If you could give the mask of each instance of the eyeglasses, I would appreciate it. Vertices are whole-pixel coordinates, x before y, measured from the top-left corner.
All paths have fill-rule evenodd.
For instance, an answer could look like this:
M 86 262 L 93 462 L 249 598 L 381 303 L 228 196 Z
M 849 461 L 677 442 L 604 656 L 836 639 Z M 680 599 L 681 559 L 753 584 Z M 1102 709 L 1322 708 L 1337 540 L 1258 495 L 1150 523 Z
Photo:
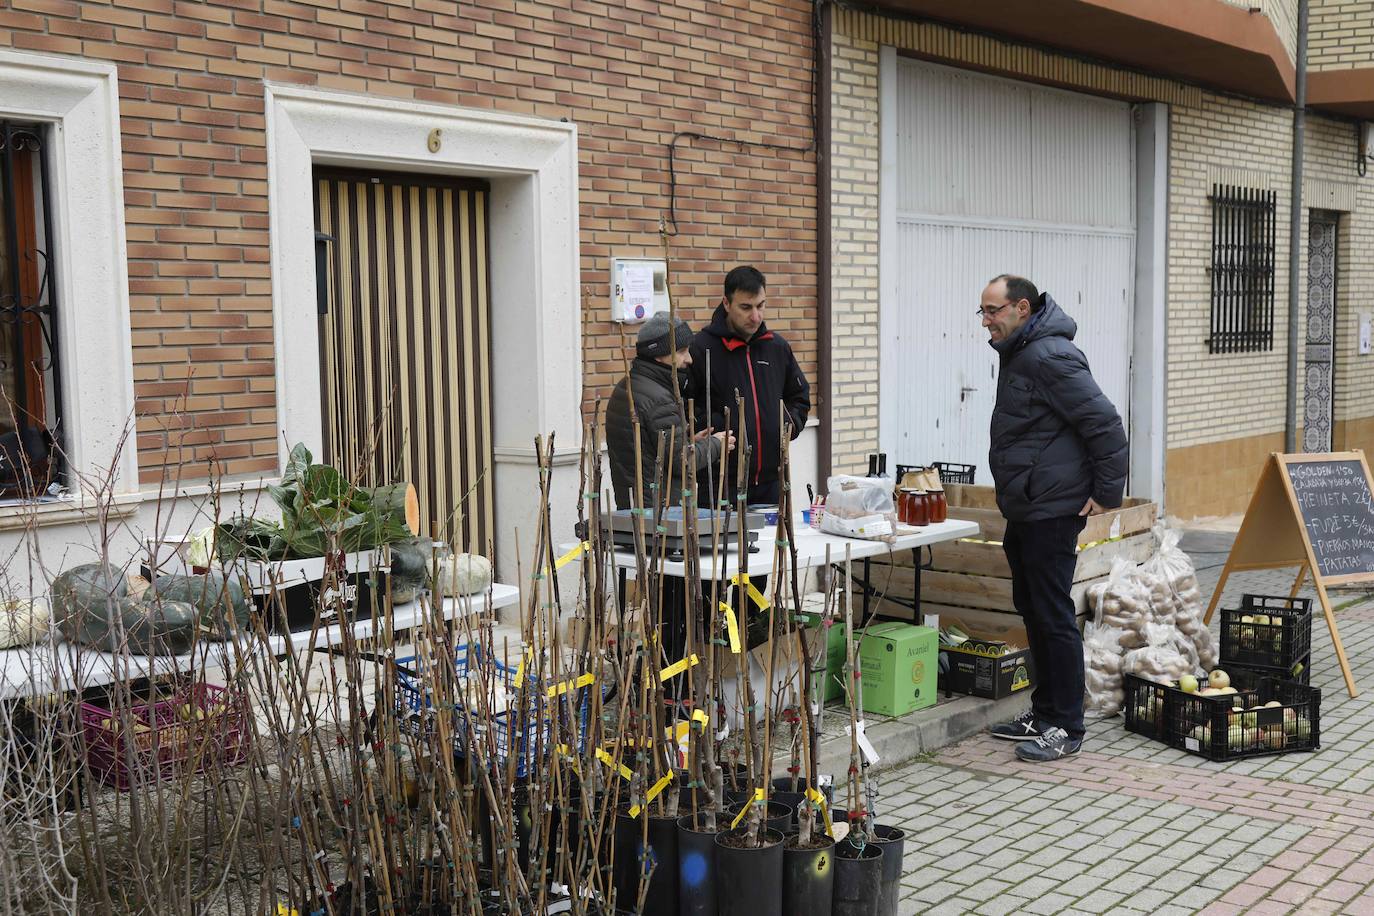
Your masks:
M 997 315 L 1000 311 L 1013 305 L 1013 303 L 1006 303 L 995 307 L 987 308 L 981 307 L 975 310 L 975 314 L 981 319 L 992 318 Z

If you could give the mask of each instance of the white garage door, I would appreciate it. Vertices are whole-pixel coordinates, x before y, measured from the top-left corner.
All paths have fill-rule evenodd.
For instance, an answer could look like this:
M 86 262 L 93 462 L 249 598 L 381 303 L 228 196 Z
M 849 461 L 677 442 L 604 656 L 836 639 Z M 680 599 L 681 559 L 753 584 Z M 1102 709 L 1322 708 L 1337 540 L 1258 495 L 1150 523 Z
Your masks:
M 980 484 L 992 482 L 987 472 L 988 429 L 995 398 L 997 358 L 975 313 L 986 281 L 1000 273 L 1024 274 L 1052 296 L 1078 324 L 1077 345 L 1085 352 L 1099 385 L 1126 418 L 1130 385 L 1135 235 L 1135 173 L 1132 111 L 1128 104 L 897 58 L 893 86 L 883 86 L 883 196 L 880 434 L 883 449 L 902 464 L 940 460 L 977 464 Z

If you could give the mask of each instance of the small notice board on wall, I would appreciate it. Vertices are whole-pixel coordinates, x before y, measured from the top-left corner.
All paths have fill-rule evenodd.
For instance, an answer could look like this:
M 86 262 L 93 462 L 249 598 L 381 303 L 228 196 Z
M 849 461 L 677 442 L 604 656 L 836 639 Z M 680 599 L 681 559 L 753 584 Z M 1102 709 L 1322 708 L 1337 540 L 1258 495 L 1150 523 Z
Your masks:
M 1231 572 L 1298 566 L 1298 573 L 1290 594 L 1295 597 L 1305 577 L 1311 574 L 1350 696 L 1358 694 L 1328 598 L 1327 586 L 1374 581 L 1374 485 L 1363 451 L 1292 455 L 1272 454 L 1263 467 L 1245 516 L 1204 618 L 1210 621 Z

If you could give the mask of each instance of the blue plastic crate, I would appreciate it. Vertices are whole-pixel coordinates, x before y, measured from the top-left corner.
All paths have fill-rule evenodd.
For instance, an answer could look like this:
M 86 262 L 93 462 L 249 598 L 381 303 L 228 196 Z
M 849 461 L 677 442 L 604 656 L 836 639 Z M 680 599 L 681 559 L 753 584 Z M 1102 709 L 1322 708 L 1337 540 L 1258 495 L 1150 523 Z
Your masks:
M 549 753 L 554 743 L 553 724 L 556 717 L 568 724 L 574 715 L 578 721 L 579 751 L 586 749 L 590 689 L 584 688 L 565 693 L 555 700 L 546 696 L 547 690 L 533 678 L 527 677 L 520 689 L 515 686 L 516 668 L 498 661 L 479 645 L 460 645 L 455 648 L 455 674 L 460 680 L 478 665 L 486 666 L 492 677 L 498 678 L 511 699 L 507 709 L 473 725 L 480 731 L 476 739 L 485 742 L 490 733 L 489 762 L 506 765 L 514 744 L 517 759 L 515 772 L 519 778 L 527 775 L 532 753 Z M 431 692 L 426 689 L 424 672 L 419 668 L 415 655 L 396 659 L 395 708 L 403 723 L 414 735 L 429 736 L 433 724 Z M 452 721 L 455 754 L 464 755 L 469 744 L 468 719 L 458 704 Z M 523 727 L 512 727 L 511 720 L 520 703 L 519 692 L 526 691 L 526 721 Z

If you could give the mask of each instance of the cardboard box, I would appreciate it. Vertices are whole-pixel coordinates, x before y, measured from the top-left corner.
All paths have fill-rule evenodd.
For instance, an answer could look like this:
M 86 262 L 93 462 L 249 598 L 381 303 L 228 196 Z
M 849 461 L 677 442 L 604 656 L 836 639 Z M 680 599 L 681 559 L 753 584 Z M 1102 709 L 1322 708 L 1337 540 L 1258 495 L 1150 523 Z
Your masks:
M 940 688 L 948 692 L 961 693 L 992 699 L 1000 699 L 1033 686 L 1035 674 L 1024 629 L 1020 624 L 974 626 L 952 617 L 944 617 L 945 626 L 953 626 L 971 637 L 969 641 L 957 648 L 942 645 L 939 652 L 948 661 L 948 670 L 940 673 Z
M 933 705 L 936 700 L 938 657 L 938 635 L 935 629 L 894 621 L 871 625 L 861 641 L 859 656 L 863 687 L 863 708 L 866 713 L 899 716 Z

